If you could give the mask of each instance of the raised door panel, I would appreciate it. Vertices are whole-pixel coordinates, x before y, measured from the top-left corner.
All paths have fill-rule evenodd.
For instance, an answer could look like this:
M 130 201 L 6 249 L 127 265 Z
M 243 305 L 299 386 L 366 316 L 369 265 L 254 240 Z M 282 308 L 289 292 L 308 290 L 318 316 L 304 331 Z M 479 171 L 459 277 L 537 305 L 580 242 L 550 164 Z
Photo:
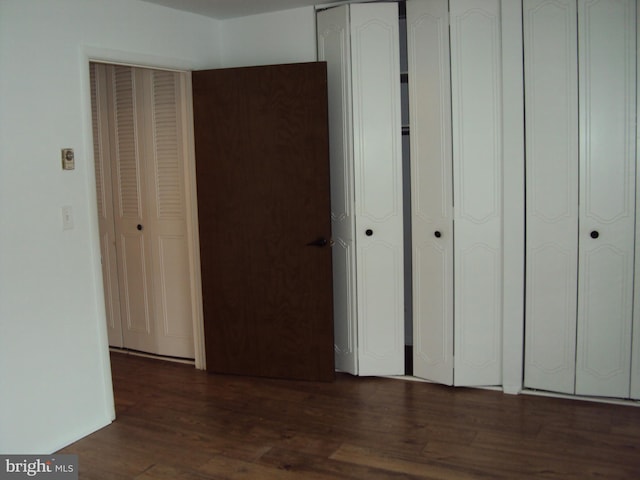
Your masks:
M 631 0 L 578 0 L 578 11 L 580 87 L 580 188 L 579 285 L 576 394 L 624 397 L 629 396 L 630 374 L 635 218 L 635 183 L 636 47 L 636 2 Z
M 524 0 L 523 9 L 525 79 L 526 141 L 526 276 L 525 387 L 568 393 L 574 393 L 577 286 L 578 190 L 578 86 L 576 0 Z
M 409 0 L 406 5 L 409 76 L 411 162 L 413 262 L 413 285 L 414 347 L 413 370 L 415 376 L 450 385 L 453 383 L 453 259 L 451 106 L 448 2 L 444 0 L 425 2 L 421 0 Z
M 350 5 L 353 114 L 355 197 L 356 218 L 358 323 L 359 375 L 391 375 L 404 373 L 404 315 L 402 170 L 398 4 L 383 4 Z
M 125 347 L 145 351 L 155 351 L 152 338 L 146 338 L 151 336 L 153 331 L 153 323 L 149 294 L 150 287 L 148 267 L 144 261 L 147 251 L 145 247 L 144 236 L 133 231 L 119 233 L 120 250 L 119 255 L 122 274 L 123 300 L 126 324 L 124 325 Z
M 333 268 L 334 322 L 334 339 L 335 361 L 338 370 L 354 374 L 358 374 L 357 349 L 357 322 L 355 285 L 356 273 L 354 236 L 355 232 L 355 221 L 353 197 L 354 186 L 351 99 L 351 62 L 349 12 L 349 6 L 342 6 L 322 11 L 317 13 L 318 59 L 327 62 L 329 134 L 331 189 L 331 217 L 333 245 L 332 252 Z
M 453 151 L 455 246 L 455 327 L 455 347 L 454 384 L 459 385 L 501 385 L 502 359 L 502 251 L 501 244 L 502 232 L 501 209 L 502 121 L 500 15 L 500 0 L 452 0 L 450 4 L 451 26 L 451 50 Z

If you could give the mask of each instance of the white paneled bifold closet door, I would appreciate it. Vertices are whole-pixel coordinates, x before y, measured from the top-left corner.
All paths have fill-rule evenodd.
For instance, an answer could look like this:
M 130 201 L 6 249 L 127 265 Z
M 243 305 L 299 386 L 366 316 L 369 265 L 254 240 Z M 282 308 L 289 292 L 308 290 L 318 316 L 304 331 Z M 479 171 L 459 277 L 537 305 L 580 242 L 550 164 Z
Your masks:
M 448 385 L 453 385 L 453 333 L 454 319 L 453 298 L 454 294 L 453 259 L 454 255 L 451 102 L 448 0 L 436 1 L 409 0 L 406 4 L 410 115 L 412 222 L 413 302 L 414 329 L 413 348 L 413 372 L 415 376 Z
M 340 370 L 361 375 L 395 375 L 404 373 L 403 221 L 398 7 L 395 3 L 345 5 L 317 12 L 318 60 L 326 61 L 328 72 L 332 215 L 334 282 L 336 367 Z
M 357 375 L 358 369 L 357 346 L 357 302 L 355 278 L 356 266 L 355 237 L 355 215 L 353 201 L 354 176 L 352 142 L 351 61 L 349 19 L 347 7 L 332 8 L 317 14 L 318 59 L 327 61 L 328 91 L 328 105 L 330 140 L 331 219 L 333 244 L 332 251 L 334 313 L 334 340 L 335 366 L 337 370 Z
M 359 375 L 404 374 L 404 263 L 402 175 L 401 115 L 398 6 L 394 3 L 375 5 L 352 5 L 350 9 L 351 32 L 354 153 L 356 250 L 359 369 Z
M 94 142 L 99 218 L 110 345 L 167 356 L 194 358 L 192 295 L 185 173 L 186 131 L 186 85 L 183 73 L 93 63 L 91 67 L 94 110 Z
M 502 381 L 502 118 L 502 81 L 500 0 L 450 0 L 451 73 L 452 87 L 454 206 L 455 235 L 454 240 L 455 278 L 454 282 L 455 338 L 454 384 L 459 385 L 500 385 Z
M 636 0 L 525 0 L 523 6 L 524 31 L 527 188 L 525 387 L 573 394 L 627 398 L 639 395 L 631 392 L 632 364 L 632 349 L 638 350 L 637 342 L 632 342 L 636 213 Z
M 443 383 L 458 385 L 502 385 L 502 110 L 501 0 L 407 0 L 411 135 L 412 214 L 413 230 L 414 372 L 416 376 Z
M 580 175 L 578 311 L 576 366 L 576 394 L 628 397 L 630 392 L 631 343 L 632 335 L 635 227 L 636 102 L 636 0 L 578 0 L 580 147 Z
M 531 388 L 539 388 L 566 393 L 574 393 L 577 298 L 578 178 L 578 128 L 577 7 L 575 0 L 561 2 L 536 0 L 524 2 L 525 87 L 526 121 L 527 208 L 526 269 L 526 360 L 525 385 Z

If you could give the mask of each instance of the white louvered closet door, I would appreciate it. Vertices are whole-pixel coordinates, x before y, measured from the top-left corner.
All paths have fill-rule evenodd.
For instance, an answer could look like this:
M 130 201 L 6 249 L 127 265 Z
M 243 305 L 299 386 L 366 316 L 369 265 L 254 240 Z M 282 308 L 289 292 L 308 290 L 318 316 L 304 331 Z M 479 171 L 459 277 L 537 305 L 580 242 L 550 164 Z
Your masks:
M 146 352 L 156 353 L 155 343 L 155 317 L 153 297 L 153 285 L 150 235 L 145 212 L 147 208 L 145 195 L 148 177 L 144 174 L 145 143 L 138 140 L 143 137 L 145 129 L 145 120 L 141 106 L 136 100 L 136 90 L 140 88 L 143 80 L 141 72 L 125 66 L 108 66 L 107 71 L 112 81 L 110 92 L 111 96 L 110 123 L 112 127 L 113 141 L 112 173 L 114 193 L 114 220 L 116 235 L 116 244 L 121 305 L 122 328 L 125 347 Z
M 150 237 L 156 336 L 156 349 L 164 355 L 193 358 L 194 352 L 189 251 L 184 175 L 186 134 L 185 123 L 185 75 L 175 72 L 145 69 L 144 110 L 150 114 L 147 136 L 145 174 L 147 178 L 147 208 L 145 214 Z
M 109 127 L 106 116 L 109 109 L 108 100 L 110 96 L 108 90 L 110 83 L 107 77 L 107 65 L 92 63 L 90 67 L 90 78 L 92 102 L 92 121 L 94 144 L 95 177 L 101 253 L 103 268 L 103 280 L 109 345 L 120 348 L 124 347 L 120 307 L 120 298 L 117 262 L 116 257 L 116 238 L 114 220 L 111 167 L 110 169 L 111 145 Z
M 107 115 L 99 116 L 99 129 L 108 129 L 110 133 L 110 168 L 113 203 L 113 218 L 123 342 L 125 348 L 161 355 L 194 358 L 193 323 L 191 296 L 192 292 L 188 242 L 184 166 L 185 144 L 185 86 L 183 74 L 122 66 L 102 65 L 95 72 L 105 71 Z M 99 185 L 98 191 L 108 190 L 104 179 Z M 109 171 L 102 157 L 101 173 Z M 110 259 L 103 258 L 103 270 Z

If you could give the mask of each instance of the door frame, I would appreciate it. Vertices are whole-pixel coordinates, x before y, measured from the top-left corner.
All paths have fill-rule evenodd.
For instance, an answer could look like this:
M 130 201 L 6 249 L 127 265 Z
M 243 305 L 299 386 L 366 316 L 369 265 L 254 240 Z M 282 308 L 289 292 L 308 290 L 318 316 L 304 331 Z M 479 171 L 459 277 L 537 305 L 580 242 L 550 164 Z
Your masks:
M 185 123 L 182 127 L 185 135 L 184 160 L 185 195 L 187 227 L 188 249 L 191 290 L 191 304 L 193 315 L 192 328 L 193 326 L 195 368 L 205 370 L 206 366 L 200 266 L 200 252 L 196 189 L 195 152 L 193 127 L 191 72 L 195 67 L 180 59 L 90 47 L 84 47 L 82 53 L 84 64 L 82 81 L 85 86 L 83 94 L 86 100 L 84 118 L 87 157 L 90 161 L 86 161 L 91 206 L 90 210 L 93 216 L 91 220 L 94 248 L 97 248 L 97 257 L 100 258 L 98 215 L 95 180 L 95 160 L 93 156 L 93 138 L 91 112 L 90 72 L 89 67 L 91 62 L 124 66 L 177 72 L 185 75 L 185 102 L 184 107 Z M 106 326 L 106 309 L 103 303 L 100 314 L 103 351 L 99 352 L 108 367 L 109 347 Z M 97 276 L 100 298 L 104 298 L 104 284 L 103 286 L 101 264 Z M 109 367 L 108 375 L 111 375 Z

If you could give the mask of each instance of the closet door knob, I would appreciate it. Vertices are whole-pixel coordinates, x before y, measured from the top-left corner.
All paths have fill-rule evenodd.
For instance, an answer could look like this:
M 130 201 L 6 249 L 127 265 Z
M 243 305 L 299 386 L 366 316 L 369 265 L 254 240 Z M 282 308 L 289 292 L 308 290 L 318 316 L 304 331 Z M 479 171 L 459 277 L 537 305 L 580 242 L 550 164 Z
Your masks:
M 136 228 L 137 228 L 137 230 L 141 231 L 143 230 L 143 226 L 140 224 L 138 224 Z
M 372 236 L 373 234 L 373 230 L 369 229 L 368 229 L 365 231 L 365 235 L 368 236 Z
M 595 230 L 593 232 L 592 230 L 590 234 L 591 238 L 596 239 L 599 237 L 599 232 Z
M 440 231 L 436 231 L 435 230 L 434 235 L 436 238 L 440 238 L 442 235 Z

